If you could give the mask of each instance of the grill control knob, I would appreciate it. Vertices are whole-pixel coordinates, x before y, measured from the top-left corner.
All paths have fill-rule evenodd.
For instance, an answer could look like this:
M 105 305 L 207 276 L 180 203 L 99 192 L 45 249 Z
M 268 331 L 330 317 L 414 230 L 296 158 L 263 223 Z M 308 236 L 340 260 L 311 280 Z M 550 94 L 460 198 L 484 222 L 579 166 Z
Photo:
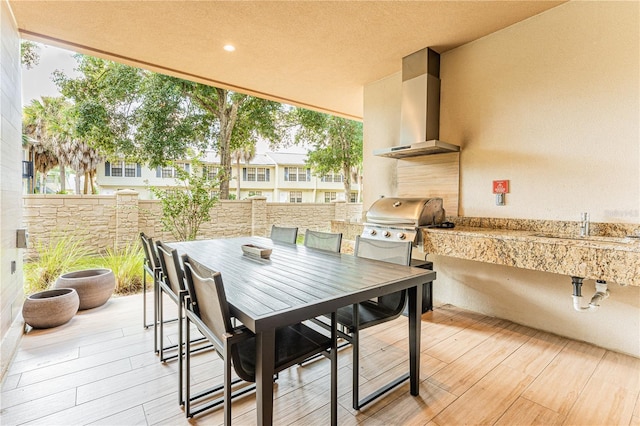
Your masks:
M 402 232 L 401 232 L 397 234 L 397 238 L 401 240 L 405 240 L 406 238 L 406 234 Z
M 383 236 L 387 238 L 389 238 L 391 235 L 392 234 L 388 231 L 384 231 Z
M 370 231 L 369 229 L 369 234 L 373 236 L 374 236 L 378 233 L 377 232 L 375 229 L 371 229 Z

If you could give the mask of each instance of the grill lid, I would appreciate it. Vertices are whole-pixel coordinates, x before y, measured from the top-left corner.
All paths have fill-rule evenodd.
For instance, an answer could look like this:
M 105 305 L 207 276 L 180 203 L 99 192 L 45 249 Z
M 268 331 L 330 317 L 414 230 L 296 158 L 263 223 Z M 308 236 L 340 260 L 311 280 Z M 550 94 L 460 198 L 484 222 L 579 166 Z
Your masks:
M 445 219 L 445 215 L 442 198 L 385 198 L 379 199 L 372 204 L 366 215 L 367 221 L 372 223 L 383 224 L 409 225 L 414 226 L 437 225 L 442 223 Z

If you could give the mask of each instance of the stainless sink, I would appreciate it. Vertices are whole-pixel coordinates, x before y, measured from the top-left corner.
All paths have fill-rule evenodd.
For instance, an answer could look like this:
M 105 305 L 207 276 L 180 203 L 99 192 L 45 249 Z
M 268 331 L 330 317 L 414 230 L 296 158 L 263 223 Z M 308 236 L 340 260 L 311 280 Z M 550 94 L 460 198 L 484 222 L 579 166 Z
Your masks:
M 636 238 L 632 236 L 622 237 L 592 236 L 588 236 L 584 237 L 568 235 L 564 234 L 559 234 L 539 233 L 532 235 L 536 237 L 549 238 L 570 240 L 590 242 L 601 243 L 629 244 L 636 242 L 640 242 L 640 239 Z

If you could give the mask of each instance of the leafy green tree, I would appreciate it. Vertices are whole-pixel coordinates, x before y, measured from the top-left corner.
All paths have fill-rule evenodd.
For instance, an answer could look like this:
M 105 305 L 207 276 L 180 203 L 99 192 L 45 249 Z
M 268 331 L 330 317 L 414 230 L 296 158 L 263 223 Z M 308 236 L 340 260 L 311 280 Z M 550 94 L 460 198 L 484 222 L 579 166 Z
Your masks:
M 229 182 L 231 175 L 231 153 L 236 149 L 250 145 L 255 146 L 258 137 L 263 137 L 273 143 L 278 143 L 281 137 L 281 132 L 279 126 L 279 119 L 282 109 L 282 105 L 275 102 L 201 84 L 179 79 L 172 79 L 178 84 L 184 96 L 200 108 L 202 112 L 202 127 L 212 129 L 212 148 L 217 152 L 220 158 L 222 172 L 220 178 L 220 198 L 229 199 Z
M 40 45 L 34 42 L 23 40 L 21 43 L 21 61 L 23 66 L 27 69 L 31 69 L 39 64 L 40 56 L 39 52 L 40 48 Z
M 217 182 L 208 178 L 205 174 L 199 173 L 203 166 L 198 161 L 191 162 L 193 173 L 179 167 L 175 167 L 176 179 L 180 188 L 162 189 L 151 187 L 152 193 L 161 200 L 163 213 L 162 219 L 163 229 L 170 232 L 176 241 L 195 240 L 202 223 L 210 221 L 210 212 L 218 200 L 214 192 Z
M 329 173 L 342 173 L 344 186 L 345 200 L 350 200 L 351 185 L 352 181 L 359 178 L 362 165 L 362 123 L 347 119 L 300 108 L 296 108 L 292 113 L 295 121 L 301 125 L 295 137 L 296 143 L 304 143 L 310 145 L 312 149 L 308 152 L 307 164 L 319 177 Z
M 62 94 L 74 103 L 77 115 L 76 128 L 77 135 L 89 145 L 104 152 L 107 156 L 115 158 L 123 157 L 135 159 L 136 150 L 133 139 L 136 130 L 134 113 L 141 102 L 140 89 L 144 72 L 139 69 L 85 55 L 77 55 L 79 77 L 73 78 L 68 77 L 60 69 L 54 72 L 53 79 Z
M 231 176 L 231 153 L 237 147 L 254 143 L 259 136 L 277 144 L 281 137 L 278 126 L 282 106 L 277 103 L 177 78 L 138 69 L 96 58 L 78 55 L 80 78 L 70 78 L 61 73 L 56 73 L 55 80 L 63 94 L 74 100 L 79 114 L 78 133 L 84 137 L 90 145 L 101 148 L 111 157 L 130 158 L 153 167 L 184 158 L 188 149 L 202 150 L 210 148 L 216 151 L 220 157 L 222 172 L 220 176 L 220 198 L 227 199 L 229 195 L 229 180 Z

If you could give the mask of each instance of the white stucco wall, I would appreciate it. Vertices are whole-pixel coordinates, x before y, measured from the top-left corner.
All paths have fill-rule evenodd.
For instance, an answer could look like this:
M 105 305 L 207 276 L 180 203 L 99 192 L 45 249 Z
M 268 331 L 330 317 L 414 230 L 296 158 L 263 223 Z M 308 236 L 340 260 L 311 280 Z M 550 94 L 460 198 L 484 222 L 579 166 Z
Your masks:
M 441 55 L 442 93 L 440 139 L 461 146 L 460 215 L 530 219 L 579 220 L 581 211 L 590 212 L 592 221 L 640 223 L 640 4 L 636 2 L 569 2 L 527 20 Z M 436 301 L 451 304 L 635 355 L 640 357 L 640 288 L 610 285 L 611 296 L 597 313 L 579 313 L 572 310 L 570 277 L 443 257 L 430 256 L 438 273 L 434 289 Z M 395 160 L 372 158 L 371 151 L 398 137 L 399 116 L 400 76 L 396 74 L 365 87 L 365 179 L 364 210 L 378 197 L 381 187 L 393 194 Z M 490 181 L 507 178 L 512 183 L 506 206 L 496 207 Z M 586 282 L 582 293 L 591 297 L 594 284 Z M 385 127 L 394 135 L 383 135 Z

